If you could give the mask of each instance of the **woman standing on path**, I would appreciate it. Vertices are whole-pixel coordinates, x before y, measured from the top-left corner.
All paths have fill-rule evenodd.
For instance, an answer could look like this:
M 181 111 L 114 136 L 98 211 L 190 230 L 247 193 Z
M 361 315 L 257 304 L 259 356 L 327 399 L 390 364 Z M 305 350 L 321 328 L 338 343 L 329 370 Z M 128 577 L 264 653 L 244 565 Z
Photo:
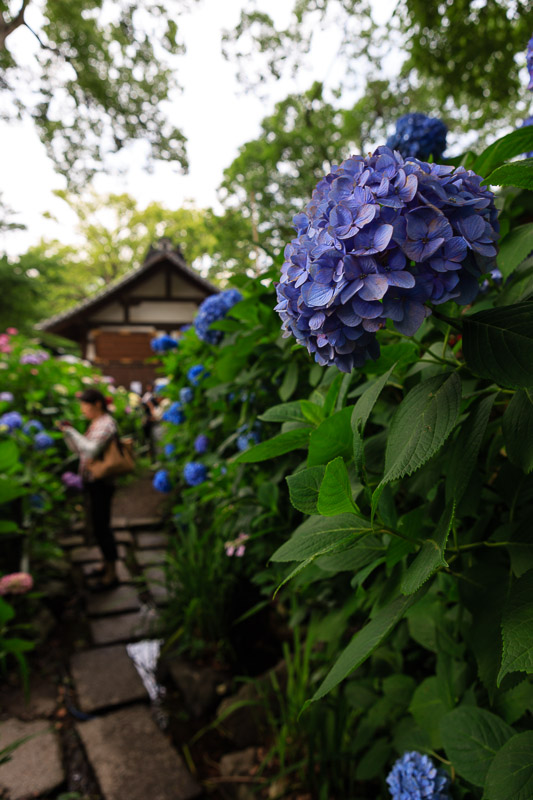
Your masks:
M 65 436 L 67 446 L 80 457 L 79 471 L 84 481 L 84 488 L 87 494 L 90 519 L 94 535 L 104 557 L 104 566 L 102 570 L 95 571 L 91 574 L 101 576 L 101 580 L 93 589 L 108 589 L 117 584 L 116 568 L 117 550 L 111 526 L 111 508 L 114 485 L 112 478 L 94 479 L 88 468 L 88 461 L 102 455 L 107 445 L 113 437 L 118 435 L 118 428 L 112 416 L 108 413 L 106 399 L 100 391 L 93 389 L 87 389 L 80 396 L 81 411 L 90 422 L 86 434 L 82 435 L 67 422 L 61 422 L 57 424 Z

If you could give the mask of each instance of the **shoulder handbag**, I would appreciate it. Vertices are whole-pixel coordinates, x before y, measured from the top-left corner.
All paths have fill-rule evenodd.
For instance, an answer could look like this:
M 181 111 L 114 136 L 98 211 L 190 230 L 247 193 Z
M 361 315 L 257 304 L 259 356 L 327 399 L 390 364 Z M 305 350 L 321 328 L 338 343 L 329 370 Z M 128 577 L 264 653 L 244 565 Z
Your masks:
M 86 467 L 91 476 L 95 480 L 126 474 L 134 471 L 135 467 L 135 462 L 133 450 L 133 439 L 125 437 L 120 439 L 118 435 L 114 435 L 108 443 L 102 455 L 99 459 L 92 459 L 88 461 Z

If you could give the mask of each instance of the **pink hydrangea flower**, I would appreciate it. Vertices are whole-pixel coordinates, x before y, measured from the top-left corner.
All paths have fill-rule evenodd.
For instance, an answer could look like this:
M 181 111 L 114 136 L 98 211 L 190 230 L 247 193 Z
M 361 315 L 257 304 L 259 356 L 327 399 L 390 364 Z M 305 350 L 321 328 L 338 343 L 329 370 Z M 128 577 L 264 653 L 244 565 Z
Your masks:
M 0 578 L 0 595 L 13 594 L 24 594 L 31 590 L 34 584 L 32 576 L 27 573 L 21 572 L 5 575 Z
M 9 327 L 6 329 L 6 333 L 10 335 L 10 336 L 19 334 L 18 333 L 18 329 L 14 327 Z
M 244 555 L 246 548 L 244 543 L 250 538 L 247 534 L 241 533 L 235 540 L 225 543 L 225 551 L 227 556 L 230 557 L 234 556 L 238 557 L 242 557 Z

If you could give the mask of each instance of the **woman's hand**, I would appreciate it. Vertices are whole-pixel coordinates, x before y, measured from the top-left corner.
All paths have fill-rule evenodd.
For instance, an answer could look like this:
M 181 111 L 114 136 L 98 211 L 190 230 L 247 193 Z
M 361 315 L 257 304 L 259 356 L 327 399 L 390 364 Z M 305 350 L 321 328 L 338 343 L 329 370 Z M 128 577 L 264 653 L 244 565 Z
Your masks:
M 71 423 L 65 420 L 61 420 L 63 421 L 57 421 L 56 420 L 55 425 L 59 430 L 64 431 L 69 428 L 73 427 Z

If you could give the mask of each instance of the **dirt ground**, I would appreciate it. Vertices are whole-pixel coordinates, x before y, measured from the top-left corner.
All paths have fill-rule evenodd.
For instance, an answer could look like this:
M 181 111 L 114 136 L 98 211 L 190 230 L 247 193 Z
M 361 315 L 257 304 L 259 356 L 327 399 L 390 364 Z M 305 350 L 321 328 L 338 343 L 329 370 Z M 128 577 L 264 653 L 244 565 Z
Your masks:
M 126 485 L 118 488 L 113 498 L 112 517 L 138 518 L 162 516 L 166 502 L 166 496 L 156 491 L 152 486 L 153 472 L 148 472 L 143 475 L 134 479 Z

